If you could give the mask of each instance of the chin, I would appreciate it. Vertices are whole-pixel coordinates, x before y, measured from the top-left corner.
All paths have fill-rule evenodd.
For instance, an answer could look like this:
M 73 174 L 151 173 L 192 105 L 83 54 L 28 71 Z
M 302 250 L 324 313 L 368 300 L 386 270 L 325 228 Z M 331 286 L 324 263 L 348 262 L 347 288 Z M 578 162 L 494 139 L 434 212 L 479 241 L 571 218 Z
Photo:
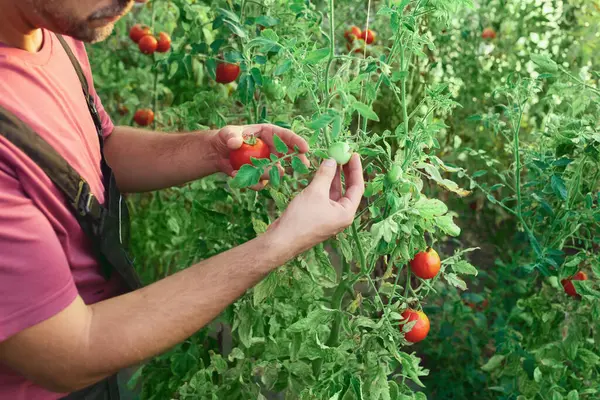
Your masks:
M 74 32 L 66 34 L 78 40 L 91 44 L 103 41 L 108 38 L 111 34 L 114 28 L 114 24 L 110 24 L 102 27 L 89 28 L 89 27 L 78 29 Z

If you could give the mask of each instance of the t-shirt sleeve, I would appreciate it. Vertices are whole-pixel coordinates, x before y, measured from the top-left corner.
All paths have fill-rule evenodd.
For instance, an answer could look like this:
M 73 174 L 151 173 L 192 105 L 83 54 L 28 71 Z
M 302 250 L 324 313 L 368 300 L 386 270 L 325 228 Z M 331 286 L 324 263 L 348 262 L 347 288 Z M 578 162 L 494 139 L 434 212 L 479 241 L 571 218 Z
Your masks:
M 89 85 L 90 93 L 93 97 L 102 123 L 103 135 L 106 139 L 111 134 L 114 128 L 114 125 L 109 115 L 103 107 L 101 100 L 96 91 L 93 81 L 93 75 L 87 52 L 84 43 L 80 41 L 72 40 L 73 46 L 75 51 L 74 52 L 83 70 Z
M 23 191 L 19 180 L 0 167 L 0 342 L 22 330 L 37 324 L 55 315 L 74 301 L 78 294 L 66 257 L 57 236 L 48 220 Z

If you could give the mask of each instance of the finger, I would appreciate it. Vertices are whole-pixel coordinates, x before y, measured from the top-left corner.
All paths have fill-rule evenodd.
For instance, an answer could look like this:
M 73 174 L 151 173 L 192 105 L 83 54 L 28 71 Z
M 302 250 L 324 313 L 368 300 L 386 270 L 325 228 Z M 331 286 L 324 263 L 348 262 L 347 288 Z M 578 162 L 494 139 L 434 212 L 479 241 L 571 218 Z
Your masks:
M 332 183 L 336 173 L 337 167 L 337 162 L 333 159 L 327 159 L 322 162 L 313 179 L 309 187 L 325 195 L 329 194 Z
M 273 136 L 276 135 L 288 146 L 288 154 L 294 152 L 294 146 L 297 146 L 300 153 L 305 153 L 309 151 L 309 146 L 307 141 L 303 138 L 292 131 L 291 130 L 274 125 L 268 124 L 262 124 L 260 132 L 260 137 L 265 140 L 270 147 L 274 149 L 275 147 Z
M 359 155 L 354 153 L 349 163 L 345 166 L 346 188 L 346 194 L 339 200 L 340 204 L 353 213 L 357 210 L 365 190 L 364 179 L 363 175 L 362 164 Z
M 250 189 L 255 191 L 259 191 L 265 188 L 268 183 L 268 180 L 262 180 L 262 181 L 255 185 L 249 187 Z
M 331 186 L 330 191 L 330 199 L 334 201 L 338 201 L 342 196 L 341 174 L 341 168 L 338 166 L 336 170 L 336 173 Z
M 219 131 L 219 137 L 221 142 L 228 148 L 232 150 L 236 150 L 242 146 L 244 138 L 243 134 L 245 133 L 244 127 L 240 126 L 226 126 Z
M 270 171 L 272 168 L 273 167 L 269 167 L 267 168 L 266 168 L 261 177 L 263 179 L 270 179 Z M 276 166 L 279 172 L 280 177 L 283 177 L 285 173 L 285 171 L 284 169 L 278 161 L 276 164 Z

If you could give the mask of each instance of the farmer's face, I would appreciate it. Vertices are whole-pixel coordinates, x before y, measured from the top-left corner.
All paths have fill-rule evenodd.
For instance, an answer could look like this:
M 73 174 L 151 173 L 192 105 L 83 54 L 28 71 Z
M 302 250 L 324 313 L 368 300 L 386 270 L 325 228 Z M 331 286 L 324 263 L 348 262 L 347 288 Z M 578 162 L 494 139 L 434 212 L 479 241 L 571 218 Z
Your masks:
M 56 33 L 72 37 L 85 42 L 93 43 L 106 39 L 112 31 L 115 22 L 129 11 L 134 4 L 134 0 L 20 0 L 22 13 L 27 16 L 28 22 L 36 28 L 46 28 Z

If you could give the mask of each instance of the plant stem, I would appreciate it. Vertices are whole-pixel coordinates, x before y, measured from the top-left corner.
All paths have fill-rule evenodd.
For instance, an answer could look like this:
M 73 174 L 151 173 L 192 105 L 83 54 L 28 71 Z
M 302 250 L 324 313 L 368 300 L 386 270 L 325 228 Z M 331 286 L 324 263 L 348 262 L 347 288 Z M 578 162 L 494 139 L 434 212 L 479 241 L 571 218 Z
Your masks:
M 366 274 L 367 270 L 367 265 L 366 258 L 365 256 L 363 247 L 361 243 L 358 235 L 358 231 L 356 225 L 356 220 L 354 220 L 352 224 L 352 235 L 357 247 L 359 253 L 361 266 L 361 272 Z

